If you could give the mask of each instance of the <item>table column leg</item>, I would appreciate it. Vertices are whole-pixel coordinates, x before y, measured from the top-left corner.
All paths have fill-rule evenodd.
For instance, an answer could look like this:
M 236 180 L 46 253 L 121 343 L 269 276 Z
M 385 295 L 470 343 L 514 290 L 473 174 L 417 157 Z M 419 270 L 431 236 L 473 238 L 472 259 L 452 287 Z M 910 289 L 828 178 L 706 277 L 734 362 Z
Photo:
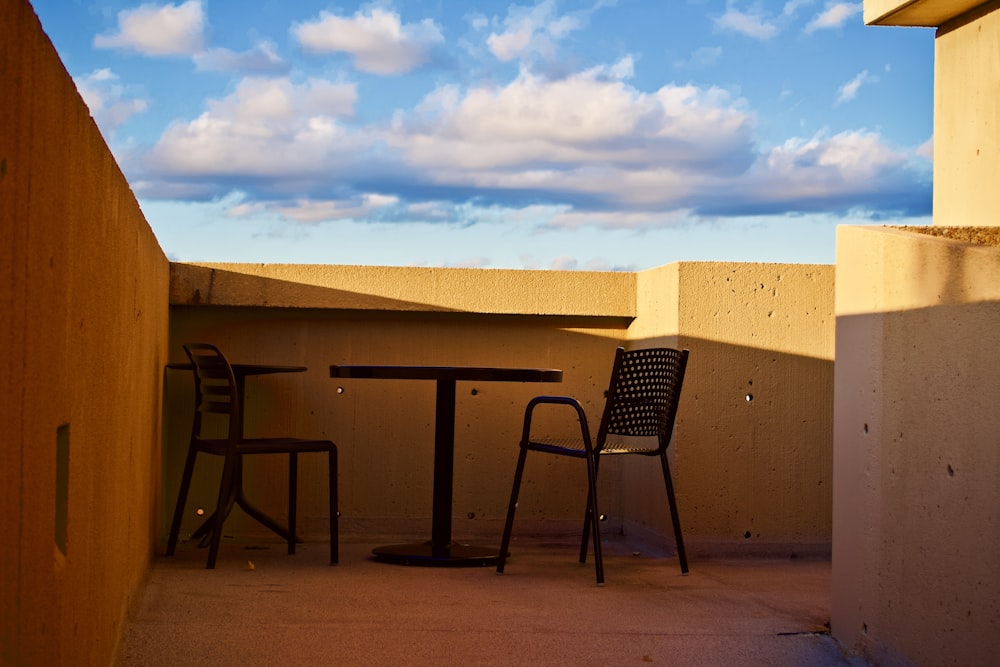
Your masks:
M 440 379 L 437 382 L 436 402 L 434 469 L 432 519 L 432 547 L 434 556 L 447 557 L 451 546 L 451 533 L 453 489 L 456 381 Z

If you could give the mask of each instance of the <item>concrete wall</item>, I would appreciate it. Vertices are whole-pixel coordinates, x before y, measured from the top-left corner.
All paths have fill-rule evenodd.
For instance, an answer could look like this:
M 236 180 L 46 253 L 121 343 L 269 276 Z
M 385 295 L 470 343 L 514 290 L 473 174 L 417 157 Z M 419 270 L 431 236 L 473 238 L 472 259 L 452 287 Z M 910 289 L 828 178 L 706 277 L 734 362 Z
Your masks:
M 377 534 L 429 536 L 435 389 L 431 382 L 330 379 L 329 365 L 355 363 L 525 366 L 564 369 L 562 384 L 462 383 L 458 385 L 454 501 L 454 536 L 499 535 L 510 489 L 524 405 L 534 394 L 557 393 L 590 397 L 591 418 L 597 420 L 614 348 L 622 338 L 635 309 L 635 274 L 323 266 L 173 265 L 171 357 L 181 361 L 183 342 L 209 341 L 219 344 L 233 361 L 256 361 L 307 365 L 308 373 L 253 379 L 247 383 L 249 429 L 260 434 L 287 432 L 331 437 L 340 450 L 342 528 L 346 538 L 374 539 Z M 578 515 L 585 501 L 572 469 L 577 462 L 552 459 L 534 469 L 535 481 L 526 488 L 519 520 Z M 191 378 L 185 371 L 168 374 L 166 500 L 174 502 L 190 424 Z M 284 461 L 248 463 L 248 491 L 270 514 L 285 516 Z M 326 535 L 325 486 L 321 477 L 303 483 L 302 521 L 317 537 Z M 198 523 L 197 509 L 212 502 L 216 471 L 207 465 L 195 483 L 184 526 L 185 535 Z M 259 525 L 234 512 L 232 533 L 260 532 Z M 279 302 L 272 298 L 276 290 L 288 290 Z
M 154 509 L 160 490 L 161 366 L 166 359 L 168 264 L 92 119 L 26 0 L 0 2 L 0 244 L 0 525 L 0 663 L 6 665 L 110 664 L 128 608 L 147 574 L 155 539 Z
M 683 262 L 639 273 L 636 319 L 628 330 L 629 345 L 671 345 L 692 350 L 670 459 L 685 536 L 695 554 L 830 553 L 832 486 L 833 266 L 698 262 Z M 658 468 L 639 458 L 622 462 L 619 497 L 627 531 L 671 535 L 669 519 L 662 504 L 665 493 Z
M 380 533 L 423 535 L 429 524 L 434 392 L 429 383 L 329 379 L 330 363 L 418 363 L 556 367 L 566 371 L 561 385 L 478 384 L 459 387 L 454 535 L 498 537 L 508 497 L 525 401 L 539 393 L 571 394 L 584 400 L 596 428 L 615 346 L 683 345 L 693 350 L 673 455 L 684 530 L 699 552 L 829 551 L 832 435 L 833 267 L 765 264 L 681 263 L 636 274 L 254 265 L 173 265 L 170 357 L 183 360 L 182 342 L 217 341 L 234 360 L 308 365 L 307 374 L 252 379 L 248 395 L 251 429 L 261 434 L 286 431 L 329 436 L 340 445 L 343 483 L 341 498 L 344 532 L 367 540 Z M 538 530 L 578 532 L 584 500 L 584 473 L 578 461 L 540 456 L 531 461 L 518 515 L 519 525 Z M 609 462 L 602 468 L 602 510 L 609 515 L 609 529 L 670 534 L 659 467 L 643 461 Z M 165 512 L 174 500 L 190 423 L 191 379 L 186 372 L 170 372 L 167 379 Z M 259 463 L 249 472 L 254 497 L 276 517 L 284 514 L 284 467 L 280 460 Z M 198 524 L 197 510 L 211 505 L 217 471 L 208 465 L 197 480 L 185 520 L 185 534 Z M 311 486 L 304 482 L 304 519 L 318 537 L 326 533 L 321 477 Z M 233 515 L 233 535 L 263 530 L 239 513 Z M 554 417 L 538 426 L 555 432 L 562 424 Z
M 1000 66 L 1000 3 L 984 3 L 983 8 L 947 23 L 939 29 L 935 41 L 934 190 L 933 219 L 935 225 L 960 226 L 995 226 L 1000 224 L 1000 189 L 996 186 L 1000 165 Z
M 1000 412 L 1000 346 L 994 334 L 1000 327 L 1000 248 L 905 231 L 847 227 L 838 232 L 837 357 L 835 380 L 833 574 L 833 633 L 880 664 L 963 665 L 994 663 L 1000 650 L 1000 540 Z
M 1000 163 L 997 119 L 1000 115 L 1000 59 L 1000 3 L 963 1 L 865 2 L 865 20 L 885 25 L 939 25 L 935 46 L 934 227 L 922 229 L 840 228 L 837 243 L 837 360 L 835 376 L 833 579 L 832 630 L 840 640 L 882 664 L 992 664 L 1000 650 L 1000 593 L 995 574 L 1000 569 L 998 511 L 1000 504 L 1000 424 L 994 408 L 1000 395 L 998 351 L 994 338 L 1000 316 L 997 173 Z

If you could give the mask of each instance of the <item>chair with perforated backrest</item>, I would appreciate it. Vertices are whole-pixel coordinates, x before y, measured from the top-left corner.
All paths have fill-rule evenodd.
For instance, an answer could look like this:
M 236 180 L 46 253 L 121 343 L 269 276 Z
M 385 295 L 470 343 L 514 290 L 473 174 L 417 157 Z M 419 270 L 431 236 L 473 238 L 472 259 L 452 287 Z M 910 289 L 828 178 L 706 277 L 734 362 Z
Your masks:
M 579 561 L 586 563 L 589 539 L 592 535 L 597 584 L 603 585 L 604 577 L 599 528 L 601 514 L 598 509 L 597 478 L 601 456 L 610 455 L 637 455 L 660 459 L 682 575 L 688 573 L 688 566 L 667 456 L 667 449 L 671 439 L 688 358 L 688 351 L 668 348 L 639 349 L 627 351 L 619 347 L 616 352 L 604 408 L 596 439 L 591 438 L 587 417 L 580 402 L 576 398 L 560 396 L 539 396 L 531 400 L 526 407 L 519 453 L 500 551 L 497 573 L 504 571 L 527 454 L 531 451 L 586 459 L 588 479 L 588 494 Z M 579 436 L 567 439 L 532 436 L 532 420 L 535 409 L 543 405 L 566 406 L 575 410 L 580 429 Z
M 242 435 L 241 399 L 236 379 L 230 363 L 218 348 L 209 344 L 184 344 L 184 349 L 192 364 L 195 376 L 195 408 L 190 442 L 167 544 L 166 555 L 174 554 L 197 455 L 203 453 L 225 457 L 215 512 L 206 525 L 210 529 L 209 551 L 206 568 L 215 568 L 220 544 L 223 524 L 238 494 L 242 493 L 242 457 L 255 454 L 289 454 L 287 540 L 289 554 L 295 554 L 297 498 L 298 454 L 327 452 L 329 473 L 330 564 L 338 563 L 337 464 L 337 450 L 335 444 L 328 440 L 281 437 L 247 438 Z M 209 415 L 218 415 L 221 425 L 207 423 Z M 222 431 L 209 431 L 209 426 Z

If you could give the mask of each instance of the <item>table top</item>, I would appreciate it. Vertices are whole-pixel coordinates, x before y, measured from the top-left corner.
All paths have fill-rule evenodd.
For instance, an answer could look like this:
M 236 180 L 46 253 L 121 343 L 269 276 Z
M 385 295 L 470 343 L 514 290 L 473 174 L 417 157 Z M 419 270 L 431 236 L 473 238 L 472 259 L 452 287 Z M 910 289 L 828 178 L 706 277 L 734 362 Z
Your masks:
M 280 373 L 303 372 L 309 369 L 305 366 L 292 365 L 260 364 L 232 363 L 231 365 L 234 375 L 240 376 L 273 374 Z M 168 363 L 165 368 L 176 370 L 184 370 L 193 371 L 193 365 L 189 362 Z
M 415 365 L 355 365 L 330 365 L 330 376 L 336 378 L 437 380 L 456 381 L 554 382 L 562 382 L 563 371 L 557 369 L 451 366 Z

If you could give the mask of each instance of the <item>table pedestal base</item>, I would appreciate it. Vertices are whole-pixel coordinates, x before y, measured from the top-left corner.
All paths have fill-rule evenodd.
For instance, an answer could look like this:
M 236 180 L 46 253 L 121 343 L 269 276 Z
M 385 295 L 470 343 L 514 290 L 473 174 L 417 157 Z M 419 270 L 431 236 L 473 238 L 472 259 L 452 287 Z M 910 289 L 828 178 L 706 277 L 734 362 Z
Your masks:
M 431 566 L 486 566 L 495 565 L 499 557 L 498 549 L 457 543 L 451 543 L 443 547 L 435 547 L 431 541 L 383 546 L 374 548 L 372 552 L 378 560 L 397 564 Z

